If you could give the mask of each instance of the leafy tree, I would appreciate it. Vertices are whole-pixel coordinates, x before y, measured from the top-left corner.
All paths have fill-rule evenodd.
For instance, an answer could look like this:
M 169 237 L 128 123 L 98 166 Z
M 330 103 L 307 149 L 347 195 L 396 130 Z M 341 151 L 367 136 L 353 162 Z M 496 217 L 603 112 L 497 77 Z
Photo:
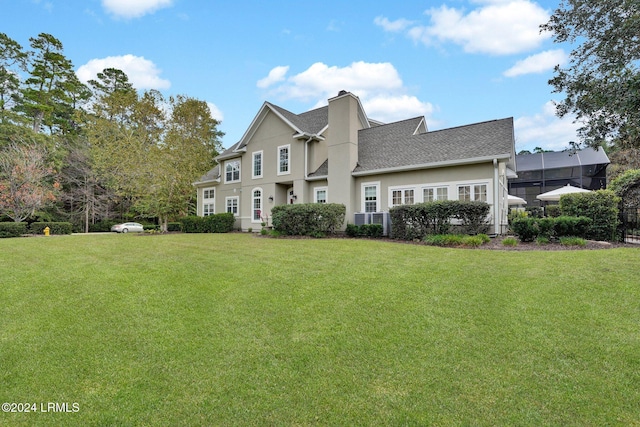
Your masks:
M 570 55 L 571 59 L 569 66 L 565 68 L 556 65 L 554 78 L 549 81 L 555 92 L 565 93 L 566 98 L 557 105 L 556 113 L 561 117 L 573 112 L 584 126 L 579 129 L 579 135 L 588 146 L 596 147 L 610 140 L 621 146 L 640 147 L 640 71 L 638 67 L 640 56 L 640 3 L 636 0 L 563 0 L 548 22 L 541 26 L 542 31 L 552 31 L 555 43 L 569 42 L 575 45 Z
M 19 93 L 20 85 L 20 80 L 18 74 L 19 70 L 26 71 L 27 54 L 23 52 L 21 45 L 3 33 L 0 33 L 0 124 L 4 124 L 9 121 L 14 121 L 15 117 L 11 110 Z
M 168 218 L 182 216 L 187 214 L 194 195 L 192 183 L 214 165 L 214 159 L 221 147 L 220 139 L 223 134 L 217 130 L 218 121 L 211 117 L 210 110 L 206 102 L 183 96 L 169 98 L 171 112 L 165 124 L 165 133 L 163 139 L 155 148 L 151 156 L 154 165 L 148 189 L 141 201 L 141 208 L 159 218 L 162 229 L 166 230 Z
M 23 102 L 19 109 L 32 121 L 32 128 L 34 132 L 40 132 L 43 126 L 47 126 L 52 133 L 57 126 L 55 119 L 56 115 L 72 102 L 64 87 L 64 83 L 73 79 L 74 73 L 72 63 L 62 54 L 63 48 L 62 43 L 51 35 L 42 32 L 37 38 L 30 38 L 30 43 L 35 52 L 29 65 L 30 76 L 25 82 L 25 86 L 22 91 L 23 95 Z
M 38 210 L 55 200 L 55 194 L 59 185 L 52 181 L 54 171 L 47 163 L 47 157 L 40 144 L 28 143 L 11 143 L 0 152 L 0 212 L 16 222 L 20 222 L 30 217 Z

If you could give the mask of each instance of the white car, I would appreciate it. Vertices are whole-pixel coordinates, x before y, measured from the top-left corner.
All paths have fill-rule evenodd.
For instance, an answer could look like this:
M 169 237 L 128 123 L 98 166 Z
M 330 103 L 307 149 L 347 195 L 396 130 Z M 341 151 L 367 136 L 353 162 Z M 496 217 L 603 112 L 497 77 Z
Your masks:
M 113 232 L 114 231 L 119 233 L 138 232 L 143 232 L 144 230 L 143 226 L 139 223 L 131 222 L 126 222 L 128 223 L 117 224 L 111 227 L 111 231 Z

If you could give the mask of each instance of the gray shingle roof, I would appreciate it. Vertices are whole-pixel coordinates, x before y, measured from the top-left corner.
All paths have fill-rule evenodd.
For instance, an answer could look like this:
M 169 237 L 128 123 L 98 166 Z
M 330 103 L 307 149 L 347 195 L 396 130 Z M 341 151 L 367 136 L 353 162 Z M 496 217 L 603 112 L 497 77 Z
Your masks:
M 475 158 L 482 158 L 510 156 L 513 150 L 513 119 L 509 118 L 484 122 L 419 134 L 413 134 L 422 117 L 361 130 L 359 132 L 358 166 L 354 169 L 354 173 L 443 163 L 471 160 Z
M 326 127 L 328 122 L 328 106 L 323 107 L 305 112 L 306 113 L 296 114 L 291 112 L 283 108 L 267 102 L 267 104 L 279 113 L 295 126 L 303 132 L 311 134 L 316 134 Z
M 200 183 L 211 182 L 217 179 L 220 175 L 220 166 L 216 165 L 213 169 L 209 170 L 206 174 L 199 178 L 198 182 L 195 184 Z
M 327 158 L 320 166 L 317 170 L 309 174 L 309 177 L 326 177 L 328 174 L 328 160 Z

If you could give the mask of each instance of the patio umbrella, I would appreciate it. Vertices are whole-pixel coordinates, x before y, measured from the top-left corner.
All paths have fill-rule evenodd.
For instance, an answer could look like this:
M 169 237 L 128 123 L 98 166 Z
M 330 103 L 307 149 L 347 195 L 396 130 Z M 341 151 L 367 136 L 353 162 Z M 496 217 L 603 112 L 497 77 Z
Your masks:
M 571 186 L 569 183 L 565 186 L 539 195 L 536 198 L 542 201 L 559 201 L 561 196 L 566 194 L 577 193 L 590 192 L 590 190 L 583 189 L 578 187 Z
M 519 197 L 511 195 L 508 195 L 508 205 L 523 205 L 527 204 L 526 200 L 523 199 Z

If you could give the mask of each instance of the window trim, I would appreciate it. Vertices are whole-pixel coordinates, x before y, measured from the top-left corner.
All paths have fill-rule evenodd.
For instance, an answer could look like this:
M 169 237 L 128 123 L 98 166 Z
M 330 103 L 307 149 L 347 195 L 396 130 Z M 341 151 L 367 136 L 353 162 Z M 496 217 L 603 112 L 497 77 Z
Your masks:
M 325 193 L 325 199 L 324 203 L 328 203 L 328 188 L 327 186 L 323 186 L 321 187 L 315 187 L 314 190 L 314 203 L 319 203 L 318 200 L 318 192 L 320 191 L 324 191 Z
M 241 182 L 241 160 L 239 159 L 234 159 L 226 161 L 225 160 L 224 169 L 224 180 L 225 184 L 230 183 L 236 183 Z M 236 162 L 238 166 L 237 170 L 238 174 L 238 179 L 236 180 L 228 180 L 227 177 L 227 166 L 231 165 Z M 233 179 L 233 169 L 231 172 Z
M 239 196 L 227 196 L 229 197 L 225 197 L 225 212 L 228 213 L 229 211 L 229 203 L 230 201 L 235 199 L 236 203 L 236 208 L 237 212 L 235 214 L 234 212 L 234 217 L 239 217 L 240 213 L 240 200 Z
M 456 200 L 460 200 L 460 189 L 464 187 L 469 187 L 469 201 L 476 201 L 475 195 L 476 187 L 485 186 L 486 188 L 486 195 L 485 193 L 486 200 L 476 200 L 481 201 L 485 203 L 490 204 L 489 200 L 491 200 L 490 195 L 490 188 L 489 182 L 485 181 L 479 182 L 471 182 L 461 183 L 456 185 L 457 195 Z
M 212 215 L 216 214 L 215 213 L 215 201 L 212 203 L 203 203 L 202 210 L 202 216 L 204 217 Z M 207 207 L 211 207 L 211 209 L 206 209 Z M 207 200 L 211 200 L 213 199 L 209 199 Z
M 424 194 L 425 190 L 433 190 L 434 195 L 434 199 L 431 201 L 436 201 L 449 200 L 449 186 L 447 185 L 427 185 L 421 187 L 422 192 L 421 196 L 422 198 L 422 202 L 428 202 L 425 197 Z M 441 199 L 438 195 L 438 190 L 440 190 L 442 189 L 446 190 L 446 197 L 442 198 Z
M 291 144 L 285 144 L 287 145 L 277 146 L 277 176 L 284 175 L 289 175 L 291 172 Z M 286 148 L 287 150 L 287 170 L 282 172 L 281 168 L 281 151 Z
M 256 151 L 252 153 L 252 179 L 256 179 L 263 178 L 264 164 L 264 159 L 263 150 L 259 150 L 261 151 Z M 258 154 L 260 157 L 260 174 L 258 175 L 255 174 L 256 164 L 256 158 Z
M 376 209 L 372 212 L 380 212 L 381 206 L 380 193 L 380 180 L 375 182 L 365 182 L 361 184 L 361 212 L 366 213 L 366 188 L 369 187 L 376 187 Z

